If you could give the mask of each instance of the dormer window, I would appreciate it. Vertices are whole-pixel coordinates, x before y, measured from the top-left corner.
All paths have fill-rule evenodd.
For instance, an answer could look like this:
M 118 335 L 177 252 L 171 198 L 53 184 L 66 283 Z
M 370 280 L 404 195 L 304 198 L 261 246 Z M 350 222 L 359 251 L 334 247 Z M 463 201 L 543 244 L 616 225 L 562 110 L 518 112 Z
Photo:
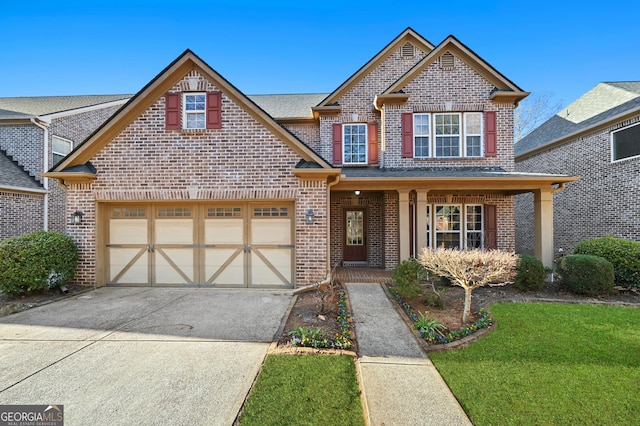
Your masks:
M 189 129 L 205 129 L 206 99 L 206 93 L 184 93 L 184 103 L 183 118 L 184 128 Z

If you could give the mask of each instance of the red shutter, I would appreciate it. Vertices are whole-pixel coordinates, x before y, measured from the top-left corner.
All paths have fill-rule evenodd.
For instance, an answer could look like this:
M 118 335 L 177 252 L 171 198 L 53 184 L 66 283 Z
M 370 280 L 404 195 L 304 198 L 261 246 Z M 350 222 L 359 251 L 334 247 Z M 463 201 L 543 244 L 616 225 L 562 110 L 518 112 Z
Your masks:
M 378 126 L 376 122 L 368 123 L 368 149 L 369 147 L 368 154 L 368 164 L 377 164 L 379 160 L 378 151 Z
M 402 113 L 402 158 L 412 158 L 414 153 L 413 150 L 413 113 Z
M 180 118 L 181 114 L 181 103 L 180 101 L 181 97 L 179 93 L 167 93 L 165 96 L 165 128 L 168 130 L 179 130 L 181 127 L 181 122 Z
M 487 111 L 484 113 L 485 119 L 485 157 L 495 157 L 497 154 L 497 141 L 496 118 L 496 111 Z
M 207 100 L 206 121 L 206 129 L 218 129 L 222 128 L 222 99 L 221 92 L 208 92 L 206 102 Z
M 333 164 L 336 165 L 342 164 L 342 124 L 334 123 L 333 126 L 333 134 L 332 138 L 333 154 Z
M 484 204 L 484 216 L 485 222 L 484 226 L 485 240 L 485 249 L 497 249 L 497 210 L 496 205 Z

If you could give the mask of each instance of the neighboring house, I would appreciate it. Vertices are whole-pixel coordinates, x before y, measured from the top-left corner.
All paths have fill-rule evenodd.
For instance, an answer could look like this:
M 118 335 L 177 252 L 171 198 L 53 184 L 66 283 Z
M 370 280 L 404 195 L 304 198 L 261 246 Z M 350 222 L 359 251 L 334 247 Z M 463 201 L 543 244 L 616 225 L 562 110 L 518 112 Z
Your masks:
M 131 95 L 105 95 L 101 96 L 63 96 L 0 98 L 0 240 L 38 230 L 52 230 L 63 232 L 70 218 L 65 217 L 65 191 L 58 186 L 56 181 L 41 177 L 41 173 L 48 171 L 128 100 Z
M 534 171 L 549 173 L 565 173 L 579 176 L 580 180 L 567 186 L 565 190 L 556 195 L 554 220 L 556 257 L 561 249 L 565 253 L 571 253 L 582 240 L 610 235 L 640 242 L 640 82 L 602 82 L 515 144 L 516 170 L 521 172 Z M 530 219 L 532 215 L 531 194 L 517 196 L 517 240 L 516 249 L 522 252 L 533 252 L 533 229 Z
M 58 179 L 67 189 L 67 216 L 82 213 L 82 221 L 66 230 L 79 244 L 81 255 L 77 281 L 89 285 L 204 285 L 250 287 L 305 286 L 325 279 L 334 265 L 359 266 L 391 269 L 426 246 L 515 249 L 514 194 L 533 191 L 537 194 L 539 254 L 545 261 L 552 261 L 551 237 L 545 226 L 552 221 L 552 192 L 562 183 L 576 179 L 569 176 L 515 173 L 513 157 L 513 109 L 527 94 L 451 35 L 435 47 L 409 27 L 330 94 L 246 96 L 190 50 L 184 52 L 46 176 Z

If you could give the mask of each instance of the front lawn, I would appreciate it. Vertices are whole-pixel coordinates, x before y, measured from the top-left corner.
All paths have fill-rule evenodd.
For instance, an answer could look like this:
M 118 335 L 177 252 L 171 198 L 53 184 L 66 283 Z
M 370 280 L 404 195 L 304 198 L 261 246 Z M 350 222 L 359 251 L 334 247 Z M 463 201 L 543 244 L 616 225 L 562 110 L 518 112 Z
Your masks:
M 269 355 L 246 404 L 239 421 L 239 425 L 345 425 L 364 425 L 364 419 L 353 357 L 348 356 L 324 355 Z
M 489 308 L 497 323 L 495 330 L 463 349 L 431 353 L 429 356 L 475 425 L 637 425 L 640 402 L 640 308 L 599 305 L 513 303 L 499 303 Z

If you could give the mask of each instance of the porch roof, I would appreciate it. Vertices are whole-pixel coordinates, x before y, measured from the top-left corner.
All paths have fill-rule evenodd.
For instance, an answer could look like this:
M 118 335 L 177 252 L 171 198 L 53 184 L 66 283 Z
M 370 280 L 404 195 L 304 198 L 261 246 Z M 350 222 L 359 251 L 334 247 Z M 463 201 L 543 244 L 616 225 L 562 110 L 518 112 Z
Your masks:
M 425 189 L 431 192 L 455 192 L 466 191 L 478 193 L 487 192 L 510 194 L 516 194 L 528 192 L 538 189 L 551 189 L 562 186 L 566 183 L 578 180 L 576 176 L 550 174 L 506 171 L 501 168 L 404 168 L 390 169 L 374 167 L 346 167 L 341 169 L 340 181 L 331 189 L 338 190 L 363 190 Z

